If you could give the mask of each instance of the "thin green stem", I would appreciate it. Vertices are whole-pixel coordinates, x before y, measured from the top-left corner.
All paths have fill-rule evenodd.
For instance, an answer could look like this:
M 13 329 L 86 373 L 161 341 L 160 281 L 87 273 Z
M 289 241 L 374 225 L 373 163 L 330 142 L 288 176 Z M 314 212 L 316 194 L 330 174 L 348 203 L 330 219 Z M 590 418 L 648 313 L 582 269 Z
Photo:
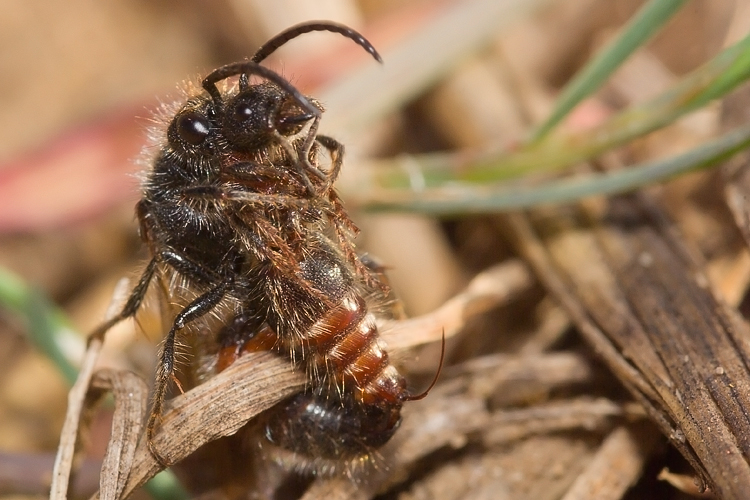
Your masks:
M 680 8 L 684 6 L 687 0 L 651 0 L 641 8 L 623 28 L 619 36 L 611 42 L 582 68 L 566 85 L 560 94 L 549 118 L 533 133 L 530 142 L 536 142 L 549 133 L 577 104 L 600 88 L 606 80 L 633 52 L 648 41 Z
M 750 125 L 735 130 L 717 139 L 683 154 L 665 159 L 647 162 L 617 171 L 553 181 L 535 187 L 513 186 L 470 186 L 435 188 L 416 193 L 412 192 L 386 191 L 380 196 L 361 203 L 364 209 L 375 211 L 409 211 L 437 215 L 454 215 L 524 209 L 543 204 L 571 202 L 588 196 L 617 194 L 629 191 L 691 171 L 713 165 L 750 146 Z
M 33 344 L 52 361 L 68 382 L 72 384 L 77 376 L 75 361 L 69 353 L 76 351 L 83 352 L 83 341 L 74 332 L 62 311 L 54 306 L 43 294 L 27 285 L 19 278 L 8 271 L 0 268 L 0 305 L 15 312 L 24 320 L 29 337 Z
M 705 105 L 709 102 L 725 95 L 750 77 L 750 35 L 733 46 L 724 50 L 710 61 L 694 71 L 669 90 L 649 101 L 622 111 L 597 127 L 583 132 L 548 135 L 538 142 L 524 146 L 517 151 L 467 156 L 457 159 L 453 157 L 448 161 L 432 154 L 425 162 L 429 167 L 420 170 L 419 175 L 427 188 L 455 182 L 467 182 L 485 184 L 516 178 L 533 172 L 558 170 L 581 161 L 589 160 L 604 152 L 672 123 L 680 117 Z M 412 174 L 399 166 L 379 170 L 373 177 L 374 186 L 389 188 L 409 187 Z M 414 163 L 419 164 L 421 159 L 415 158 Z

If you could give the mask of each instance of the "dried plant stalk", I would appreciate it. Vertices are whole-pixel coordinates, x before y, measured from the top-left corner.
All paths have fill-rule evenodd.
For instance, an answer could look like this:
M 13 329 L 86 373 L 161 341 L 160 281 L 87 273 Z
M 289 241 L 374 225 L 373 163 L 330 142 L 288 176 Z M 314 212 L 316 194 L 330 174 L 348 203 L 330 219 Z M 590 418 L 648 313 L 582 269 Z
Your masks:
M 583 335 L 603 357 L 613 371 L 646 409 L 651 417 L 716 493 L 724 499 L 743 498 L 750 489 L 750 467 L 748 463 L 748 415 L 750 411 L 750 377 L 747 347 L 748 329 L 724 303 L 715 297 L 699 261 L 653 206 L 634 196 L 614 199 L 596 210 L 592 205 L 586 213 L 574 210 L 553 215 L 536 212 L 533 217 L 514 216 L 510 218 L 512 231 L 519 249 L 536 269 L 539 277 L 568 310 Z
M 401 349 L 439 340 L 443 334 L 449 339 L 462 329 L 468 319 L 510 300 L 529 288 L 533 283 L 533 278 L 524 264 L 516 260 L 511 260 L 492 267 L 475 276 L 465 290 L 455 296 L 438 309 L 429 314 L 406 320 L 383 324 L 383 338 L 392 349 Z
M 528 408 L 498 411 L 491 418 L 487 429 L 483 436 L 483 443 L 495 445 L 520 440 L 526 437 L 578 429 L 585 429 L 591 431 L 598 429 L 605 430 L 611 428 L 616 421 L 631 420 L 635 417 L 641 417 L 643 413 L 634 408 L 620 405 L 605 399 L 580 398 L 566 401 L 541 404 Z
M 107 392 L 111 391 L 114 397 L 115 403 L 111 435 L 102 466 L 100 478 L 100 498 L 108 500 L 115 500 L 121 497 L 128 475 L 133 463 L 137 444 L 141 434 L 143 421 L 147 409 L 148 393 L 148 387 L 142 379 L 129 371 L 99 370 L 94 376 L 92 383 L 92 390 Z
M 161 420 L 161 424 L 154 438 L 153 444 L 163 457 L 173 463 L 180 461 L 208 442 L 234 434 L 252 418 L 295 392 L 304 386 L 304 378 L 302 374 L 292 371 L 289 362 L 271 353 L 258 353 L 244 356 L 227 369 L 205 383 L 170 401 Z M 125 498 L 162 469 L 147 447 L 145 439 L 140 440 L 128 478 L 120 498 Z
M 68 408 L 61 433 L 61 437 L 53 470 L 52 483 L 50 493 L 50 500 L 65 500 L 68 496 L 68 491 L 76 444 L 78 437 L 79 425 L 86 397 L 94 371 L 94 367 L 102 348 L 102 339 L 94 338 L 90 342 L 83 360 L 79 376 L 71 390 L 68 397 Z
M 654 430 L 650 428 L 644 428 L 636 429 L 624 427 L 618 427 L 606 438 L 593 460 L 561 500 L 619 500 L 640 476 L 641 471 L 656 441 L 656 436 Z

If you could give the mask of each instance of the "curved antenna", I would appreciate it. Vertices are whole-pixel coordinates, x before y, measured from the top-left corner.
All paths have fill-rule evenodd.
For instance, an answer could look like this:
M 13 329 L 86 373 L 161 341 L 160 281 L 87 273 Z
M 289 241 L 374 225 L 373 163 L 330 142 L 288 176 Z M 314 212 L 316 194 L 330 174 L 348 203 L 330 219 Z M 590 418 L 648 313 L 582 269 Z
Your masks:
M 415 401 L 423 399 L 428 395 L 435 385 L 438 379 L 442 369 L 445 355 L 446 342 L 445 339 L 445 333 L 443 329 L 442 336 L 442 344 L 440 360 L 438 369 L 431 383 L 427 389 L 421 393 L 416 395 L 412 395 L 410 394 L 405 397 L 403 401 Z
M 362 35 L 353 29 L 341 24 L 329 21 L 310 21 L 295 25 L 283 31 L 272 38 L 260 47 L 253 56 L 251 60 L 256 63 L 260 63 L 276 50 L 289 41 L 305 33 L 316 31 L 325 31 L 338 33 L 352 40 L 359 45 L 373 57 L 377 61 L 382 63 L 382 58 L 370 42 Z
M 301 92 L 279 74 L 252 61 L 229 64 L 216 69 L 202 80 L 202 86 L 208 93 L 217 107 L 222 103 L 222 96 L 216 85 L 217 82 L 236 75 L 257 75 L 270 81 L 278 86 L 297 101 L 303 108 L 315 117 L 319 117 L 321 113 Z

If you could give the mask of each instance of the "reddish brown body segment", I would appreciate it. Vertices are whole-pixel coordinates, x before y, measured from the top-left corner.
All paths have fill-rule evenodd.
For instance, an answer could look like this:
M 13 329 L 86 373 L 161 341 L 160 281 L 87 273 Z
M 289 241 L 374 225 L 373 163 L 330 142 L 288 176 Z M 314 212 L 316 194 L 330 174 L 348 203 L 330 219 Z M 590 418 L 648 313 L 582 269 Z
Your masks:
M 376 323 L 361 292 L 362 286 L 355 272 L 326 238 L 319 237 L 312 240 L 301 252 L 308 257 L 301 260 L 302 273 L 294 279 L 271 271 L 258 279 L 258 288 L 264 292 L 254 299 L 253 305 L 269 312 L 262 317 L 263 325 L 257 330 L 252 326 L 262 320 L 243 317 L 227 326 L 220 336 L 220 342 L 227 346 L 220 350 L 218 368 L 224 368 L 243 352 L 272 349 L 286 354 L 306 371 L 309 382 L 307 390 L 283 404 L 267 419 L 266 436 L 272 443 L 301 455 L 331 459 L 349 459 L 365 456 L 389 440 L 399 425 L 401 406 L 410 397 L 404 379 L 392 365 L 380 339 Z M 304 304 L 305 312 L 297 315 L 274 313 L 282 311 L 289 295 L 295 296 L 298 307 Z M 326 294 L 330 301 L 319 300 L 318 294 Z

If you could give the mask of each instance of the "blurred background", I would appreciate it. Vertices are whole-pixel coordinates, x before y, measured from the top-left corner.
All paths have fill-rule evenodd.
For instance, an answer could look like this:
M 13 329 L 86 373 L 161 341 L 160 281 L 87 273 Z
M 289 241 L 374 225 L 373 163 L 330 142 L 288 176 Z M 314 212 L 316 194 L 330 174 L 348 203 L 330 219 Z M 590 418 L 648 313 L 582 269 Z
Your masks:
M 646 3 L 640 0 L 529 0 L 525 1 L 393 0 L 238 0 L 90 1 L 4 0 L 0 24 L 0 266 L 57 304 L 69 319 L 70 332 L 89 332 L 103 317 L 119 279 L 136 277 L 147 257 L 138 240 L 133 207 L 139 196 L 138 177 L 154 147 L 147 139 L 154 108 L 181 98 L 185 81 L 195 82 L 217 66 L 246 58 L 269 37 L 300 21 L 330 19 L 359 29 L 383 55 L 382 67 L 348 40 L 334 34 L 309 34 L 289 43 L 267 61 L 306 93 L 320 97 L 327 109 L 322 128 L 348 146 L 341 191 L 357 206 L 357 192 L 370 181 L 365 168 L 374 161 L 430 152 L 515 147 L 549 114 L 559 89 Z M 363 230 L 357 244 L 389 265 L 394 285 L 410 315 L 427 314 L 464 287 L 478 271 L 515 255 L 489 215 L 436 221 L 420 215 L 372 215 L 356 211 L 355 219 Z M 28 338 L 29 325 L 17 314 L 0 308 L 0 471 L 1 496 L 43 496 L 65 411 L 69 380 Z M 654 97 L 746 34 L 750 25 L 750 0 L 694 1 L 688 3 L 600 89 L 564 120 L 564 131 L 588 130 L 619 110 Z M 727 297 L 742 297 L 750 270 L 750 261 L 735 232 L 724 230 L 710 203 L 700 204 L 717 190 L 714 174 L 702 172 L 680 179 L 660 191 L 681 228 L 713 264 Z M 531 285 L 512 306 L 501 307 L 452 349 L 454 363 L 488 352 L 514 351 L 554 308 L 539 285 Z M 625 164 L 675 154 L 717 135 L 729 123 L 746 123 L 746 100 L 741 86 L 731 106 L 712 104 L 619 152 Z M 129 323 L 112 332 L 102 364 L 151 372 L 158 328 L 146 312 L 140 320 L 142 330 Z M 97 420 L 88 451 L 90 484 L 106 443 L 108 420 Z M 83 350 L 82 336 L 73 333 L 61 344 L 73 365 Z M 429 373 L 436 357 L 434 349 L 418 357 Z M 571 345 L 564 320 L 554 343 Z M 503 339 L 481 335 L 490 331 L 505 331 Z

